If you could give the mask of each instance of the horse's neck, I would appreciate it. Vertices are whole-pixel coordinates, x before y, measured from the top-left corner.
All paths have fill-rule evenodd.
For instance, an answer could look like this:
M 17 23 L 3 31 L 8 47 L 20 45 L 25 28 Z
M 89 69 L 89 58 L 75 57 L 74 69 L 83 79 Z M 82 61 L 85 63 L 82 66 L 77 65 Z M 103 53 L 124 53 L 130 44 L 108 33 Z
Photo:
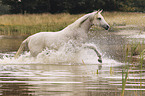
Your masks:
M 82 29 L 84 32 L 88 33 L 89 29 L 91 28 L 92 24 L 88 18 L 84 23 L 79 26 L 81 30 Z

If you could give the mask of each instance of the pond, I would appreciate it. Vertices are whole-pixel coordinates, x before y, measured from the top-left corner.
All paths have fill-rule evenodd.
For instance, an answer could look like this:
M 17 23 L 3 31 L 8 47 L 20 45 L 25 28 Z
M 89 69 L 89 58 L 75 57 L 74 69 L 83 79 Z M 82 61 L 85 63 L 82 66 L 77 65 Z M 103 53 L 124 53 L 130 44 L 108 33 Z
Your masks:
M 141 69 L 141 65 L 139 62 L 131 63 L 125 63 L 125 53 L 124 46 L 131 43 L 135 35 L 128 35 L 116 33 L 109 33 L 105 31 L 105 32 L 98 33 L 88 42 L 92 42 L 98 46 L 98 50 L 100 51 L 103 57 L 103 63 L 101 64 L 97 61 L 97 57 L 92 50 L 83 49 L 78 53 L 64 52 L 65 48 L 61 51 L 45 50 L 41 53 L 35 58 L 29 57 L 30 53 L 25 51 L 25 54 L 20 56 L 18 59 L 14 59 L 13 57 L 22 41 L 23 41 L 25 37 L 1 36 L 0 39 L 0 71 L 0 95 L 3 96 L 120 96 L 122 93 L 122 74 L 125 78 L 126 72 L 125 68 L 128 64 L 128 77 L 126 81 L 125 91 L 124 96 L 145 96 L 145 65 L 143 64 Z M 141 41 L 145 38 L 137 38 L 137 40 Z M 45 54 L 49 52 L 51 54 Z

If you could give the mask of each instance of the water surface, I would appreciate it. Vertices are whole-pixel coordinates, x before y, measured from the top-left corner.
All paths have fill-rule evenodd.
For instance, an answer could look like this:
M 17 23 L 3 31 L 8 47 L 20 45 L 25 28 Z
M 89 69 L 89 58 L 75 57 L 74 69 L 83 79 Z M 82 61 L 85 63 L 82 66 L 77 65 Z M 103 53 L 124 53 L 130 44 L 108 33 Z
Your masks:
M 97 57 L 95 53 L 91 50 L 83 49 L 79 53 L 75 54 L 70 52 L 70 53 L 65 54 L 64 50 L 59 51 L 55 52 L 53 50 L 45 50 L 40 54 L 39 54 L 37 58 L 33 58 L 29 57 L 30 53 L 25 51 L 25 54 L 16 59 L 13 58 L 14 54 L 15 54 L 17 49 L 24 38 L 8 37 L 0 37 L 0 45 L 1 43 L 0 49 L 1 53 L 0 54 L 0 95 L 3 96 L 120 96 L 122 89 L 122 70 L 126 71 L 125 66 L 129 64 L 129 72 L 127 82 L 125 89 L 125 96 L 145 96 L 145 67 L 143 64 L 142 69 L 139 62 L 131 63 L 125 63 L 124 58 L 125 60 L 125 54 L 123 50 L 123 47 L 126 42 L 133 39 L 127 39 L 127 35 L 126 37 L 110 33 L 102 32 L 97 35 L 89 41 L 98 46 L 98 49 L 101 53 L 103 57 L 103 63 L 101 64 L 97 61 Z M 51 53 L 47 56 L 46 54 L 48 51 Z

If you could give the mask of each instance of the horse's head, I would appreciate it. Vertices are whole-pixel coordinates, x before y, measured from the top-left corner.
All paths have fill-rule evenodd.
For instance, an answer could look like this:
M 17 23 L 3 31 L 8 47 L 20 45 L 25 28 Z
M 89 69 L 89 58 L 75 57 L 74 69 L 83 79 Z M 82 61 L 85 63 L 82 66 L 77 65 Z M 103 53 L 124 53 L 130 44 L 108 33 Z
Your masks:
M 108 30 L 110 27 L 108 23 L 106 22 L 104 18 L 101 14 L 101 13 L 103 10 L 99 11 L 97 11 L 92 13 L 93 16 L 92 21 L 93 25 L 97 25 L 104 28 L 104 29 Z

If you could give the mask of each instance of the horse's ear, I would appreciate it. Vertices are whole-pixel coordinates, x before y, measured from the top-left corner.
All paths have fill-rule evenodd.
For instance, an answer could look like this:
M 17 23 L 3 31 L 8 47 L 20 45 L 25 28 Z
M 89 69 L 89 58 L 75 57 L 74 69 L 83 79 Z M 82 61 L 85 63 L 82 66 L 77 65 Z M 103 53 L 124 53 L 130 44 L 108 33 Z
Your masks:
M 97 12 L 102 13 L 103 9 L 100 11 Z

